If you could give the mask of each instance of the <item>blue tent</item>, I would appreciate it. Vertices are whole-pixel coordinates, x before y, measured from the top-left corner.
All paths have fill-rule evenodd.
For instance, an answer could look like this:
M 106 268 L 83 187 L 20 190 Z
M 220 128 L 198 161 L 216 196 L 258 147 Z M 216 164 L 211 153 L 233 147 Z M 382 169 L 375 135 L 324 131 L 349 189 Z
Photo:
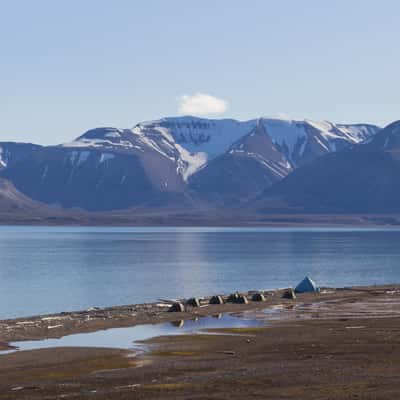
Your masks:
M 314 281 L 312 280 L 307 276 L 296 286 L 295 291 L 297 293 L 314 292 L 318 292 L 319 290 Z

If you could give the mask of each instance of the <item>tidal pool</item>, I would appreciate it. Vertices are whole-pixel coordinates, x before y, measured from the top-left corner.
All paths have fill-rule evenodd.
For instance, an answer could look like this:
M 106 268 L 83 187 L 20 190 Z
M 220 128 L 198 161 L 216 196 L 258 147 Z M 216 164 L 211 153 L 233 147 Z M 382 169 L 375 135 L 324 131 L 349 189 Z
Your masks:
M 190 334 L 206 333 L 208 329 L 236 328 L 255 327 L 263 325 L 263 320 L 250 317 L 246 317 L 246 313 L 239 315 L 225 314 L 221 314 L 189 320 L 179 320 L 169 323 L 151 324 L 137 325 L 132 327 L 114 328 L 87 333 L 74 334 L 55 339 L 13 342 L 9 344 L 17 349 L 0 352 L 0 355 L 11 353 L 17 351 L 22 351 L 61 347 L 95 347 L 108 348 L 129 349 L 133 350 L 142 348 L 139 342 L 159 336 Z

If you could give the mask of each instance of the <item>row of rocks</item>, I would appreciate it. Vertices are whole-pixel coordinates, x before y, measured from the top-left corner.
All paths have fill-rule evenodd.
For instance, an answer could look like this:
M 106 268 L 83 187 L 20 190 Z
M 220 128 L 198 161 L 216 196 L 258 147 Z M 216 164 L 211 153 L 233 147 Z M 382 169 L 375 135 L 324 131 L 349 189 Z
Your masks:
M 270 292 L 249 292 L 247 295 L 236 292 L 227 296 L 217 295 L 210 297 L 212 298 L 203 299 L 194 297 L 186 300 L 180 301 L 176 301 L 172 303 L 168 310 L 170 312 L 184 312 L 188 310 L 188 308 L 193 308 L 202 307 L 210 305 L 221 305 L 226 303 L 241 304 L 248 304 L 249 301 L 256 302 L 261 302 L 266 301 L 266 296 L 274 294 Z M 288 299 L 295 299 L 296 297 L 295 293 L 293 289 L 289 289 L 284 292 L 282 297 Z

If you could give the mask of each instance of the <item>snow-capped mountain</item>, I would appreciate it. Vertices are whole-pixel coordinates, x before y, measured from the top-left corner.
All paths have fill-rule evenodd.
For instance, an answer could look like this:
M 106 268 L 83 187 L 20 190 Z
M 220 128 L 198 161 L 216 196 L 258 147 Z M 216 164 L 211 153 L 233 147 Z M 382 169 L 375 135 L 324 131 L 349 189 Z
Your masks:
M 295 209 L 302 212 L 346 213 L 400 213 L 400 120 L 391 124 L 363 143 L 316 159 L 312 162 L 299 168 L 280 182 L 260 194 L 251 206 L 261 211 L 280 205 L 281 209 Z
M 198 167 L 204 165 L 209 161 L 225 153 L 237 142 L 255 129 L 256 125 L 262 125 L 266 134 L 285 156 L 293 168 L 317 156 L 340 149 L 349 144 L 356 144 L 374 135 L 380 128 L 376 126 L 367 124 L 356 124 L 350 125 L 336 124 L 326 121 L 315 121 L 307 120 L 299 121 L 286 119 L 262 118 L 245 121 L 239 121 L 231 119 L 207 119 L 191 117 L 180 117 L 176 118 L 166 118 L 155 121 L 141 123 L 135 126 L 132 131 L 141 136 L 152 137 L 155 141 L 159 137 L 167 138 L 170 143 L 175 143 L 180 148 L 184 148 L 191 154 L 203 154 L 202 160 L 197 163 Z M 192 168 L 192 173 L 197 172 L 198 168 Z
M 253 129 L 256 121 L 241 122 L 233 120 L 211 120 L 192 117 L 180 117 L 176 118 L 166 118 L 156 121 L 140 123 L 131 129 L 101 128 L 90 130 L 72 142 L 61 145 L 62 147 L 75 148 L 110 149 L 117 151 L 134 153 L 139 156 L 149 152 L 156 152 L 159 157 L 169 161 L 175 165 L 177 174 L 185 181 L 202 167 L 210 160 L 224 153 L 234 143 Z
M 244 137 L 231 146 L 229 150 L 212 160 L 203 168 L 190 178 L 190 187 L 200 197 L 216 204 L 234 204 L 241 201 L 245 201 L 261 191 L 282 179 L 292 171 L 292 166 L 285 156 L 272 141 L 270 137 L 266 132 L 265 125 L 261 121 Z
M 71 142 L 57 146 L 41 147 L 15 162 L 8 164 L 4 162 L 2 175 L 13 182 L 17 189 L 36 200 L 65 207 L 77 207 L 93 210 L 110 210 L 130 207 L 188 203 L 192 204 L 199 200 L 221 204 L 239 202 L 251 198 L 288 175 L 295 169 L 323 155 L 369 139 L 379 131 L 378 127 L 366 124 L 354 125 L 340 125 L 327 122 L 303 121 L 263 118 L 246 121 L 208 119 L 192 117 L 175 117 L 140 123 L 129 129 L 99 128 L 90 130 Z
M 293 169 L 308 162 L 322 155 L 340 150 L 349 145 L 359 143 L 371 137 L 381 129 L 377 126 L 366 124 L 356 124 L 350 125 L 336 124 L 326 121 L 318 121 L 306 120 L 300 121 L 276 119 L 261 119 L 266 131 L 271 138 L 274 144 L 278 146 L 291 164 Z
M 186 180 L 210 161 L 227 152 L 239 141 L 245 137 L 258 126 L 263 126 L 265 133 L 284 156 L 290 164 L 290 168 L 294 168 L 321 155 L 340 149 L 350 144 L 356 144 L 374 135 L 380 129 L 373 125 L 363 124 L 347 125 L 335 124 L 325 121 L 320 122 L 308 120 L 301 121 L 267 118 L 263 118 L 246 121 L 239 121 L 231 119 L 209 119 L 193 117 L 171 117 L 153 121 L 139 123 L 131 129 L 101 128 L 90 130 L 72 142 L 61 146 L 66 147 L 80 147 L 109 149 L 132 152 L 138 154 L 150 151 L 155 151 L 162 157 L 168 159 L 177 165 L 177 172 Z

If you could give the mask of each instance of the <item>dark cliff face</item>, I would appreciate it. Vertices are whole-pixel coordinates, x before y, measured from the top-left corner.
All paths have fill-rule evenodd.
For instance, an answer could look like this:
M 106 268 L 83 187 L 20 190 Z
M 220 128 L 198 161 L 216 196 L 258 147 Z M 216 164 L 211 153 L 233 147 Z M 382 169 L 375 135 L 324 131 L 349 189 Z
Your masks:
M 34 152 L 39 150 L 43 147 L 38 145 L 27 143 L 3 142 L 0 142 L 0 170 L 14 165 L 23 159 L 30 156 Z
M 173 195 L 167 192 L 161 192 L 154 184 L 146 172 L 139 158 L 134 155 L 122 154 L 92 150 L 65 149 L 53 147 L 44 149 L 21 161 L 17 164 L 4 170 L 2 176 L 12 181 L 16 188 L 33 199 L 49 204 L 57 204 L 66 208 L 76 207 L 93 211 L 119 209 L 142 205 L 161 205 L 171 199 Z
M 267 211 L 269 206 L 273 201 L 278 202 L 284 207 L 309 212 L 358 213 L 389 213 L 400 212 L 400 122 L 388 126 L 367 143 L 354 146 L 348 149 L 324 156 L 305 166 L 296 170 L 289 176 L 259 196 L 252 206 L 261 211 Z

